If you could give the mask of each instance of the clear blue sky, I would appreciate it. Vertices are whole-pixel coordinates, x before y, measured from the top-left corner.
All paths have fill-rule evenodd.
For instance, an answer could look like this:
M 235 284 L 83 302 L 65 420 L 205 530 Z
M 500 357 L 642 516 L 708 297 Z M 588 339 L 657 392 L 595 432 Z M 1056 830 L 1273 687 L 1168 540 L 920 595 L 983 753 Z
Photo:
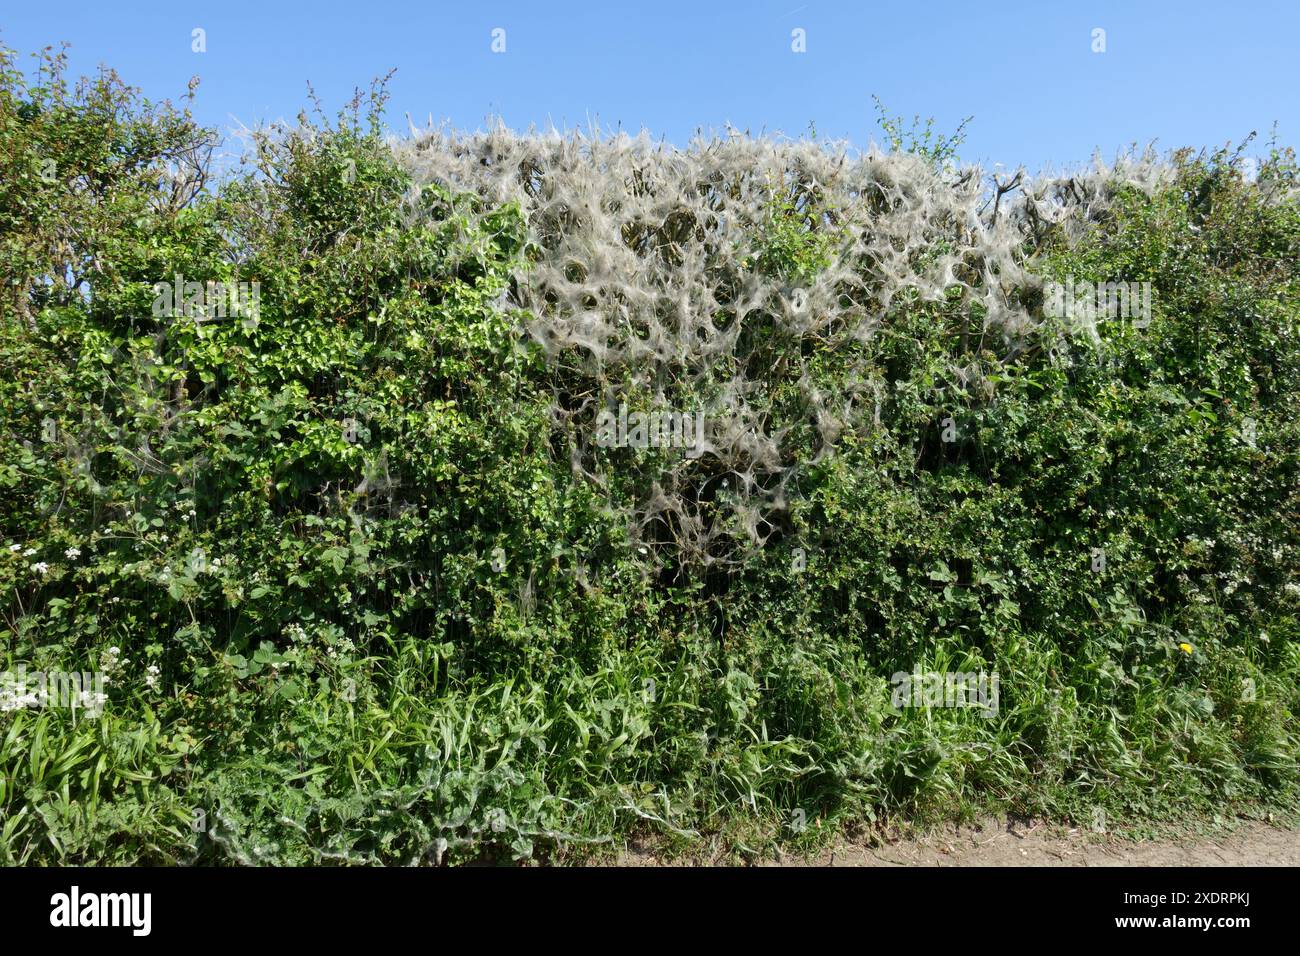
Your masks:
M 72 65 L 79 74 L 107 63 L 152 98 L 179 97 L 192 74 L 202 77 L 196 115 L 218 128 L 296 116 L 310 80 L 331 113 L 359 86 L 395 67 L 388 123 L 405 131 L 405 114 L 474 129 L 496 114 L 515 128 L 536 124 L 642 127 L 681 143 L 697 128 L 741 127 L 802 135 L 813 121 L 822 137 L 845 137 L 860 146 L 879 136 L 871 95 L 880 95 L 891 113 L 932 115 L 945 132 L 973 113 L 963 159 L 1010 164 L 1065 166 L 1155 138 L 1159 147 L 1218 145 L 1257 129 L 1263 141 L 1277 119 L 1282 143 L 1295 146 L 1300 125 L 1300 2 L 1213 3 L 1190 0 L 1103 2 L 841 2 L 790 0 L 645 2 L 404 2 L 400 0 L 163 2 L 124 0 L 8 0 L 0 16 L 0 40 L 24 54 L 56 41 L 70 40 Z M 206 30 L 207 53 L 191 52 L 191 29 Z M 791 52 L 791 30 L 806 30 L 806 53 Z M 1106 29 L 1106 53 L 1092 53 L 1092 29 Z M 506 53 L 492 53 L 492 29 L 505 29 Z

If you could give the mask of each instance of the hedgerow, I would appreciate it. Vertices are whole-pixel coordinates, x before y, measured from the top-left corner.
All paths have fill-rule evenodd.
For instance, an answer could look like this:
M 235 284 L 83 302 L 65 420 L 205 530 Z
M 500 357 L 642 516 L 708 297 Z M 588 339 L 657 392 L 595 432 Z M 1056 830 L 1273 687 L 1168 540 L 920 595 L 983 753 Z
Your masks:
M 0 860 L 10 863 L 437 863 L 483 856 L 555 859 L 651 835 L 679 848 L 756 852 L 779 840 L 803 847 L 881 819 L 952 816 L 990 809 L 1123 823 L 1296 805 L 1300 676 L 1297 423 L 1300 229 L 1293 153 L 1277 146 L 1252 177 L 1232 150 L 1133 157 L 1060 177 L 989 183 L 978 168 L 955 166 L 950 146 L 856 153 L 844 146 L 729 136 L 675 148 L 628 136 L 384 133 L 382 84 L 329 121 L 318 113 L 252 133 L 241 168 L 212 174 L 217 138 L 182 107 L 146 102 L 110 73 L 69 86 L 56 53 L 33 84 L 6 49 L 0 56 L 0 326 L 0 646 L 6 672 L 98 672 L 106 676 L 102 714 L 0 698 Z M 995 707 L 894 707 L 890 685 L 899 673 L 996 673 Z M 1149 322 L 1101 321 L 1049 305 L 1061 283 L 1149 283 Z M 599 440 L 599 419 L 600 415 L 698 415 L 698 444 Z M 254 311 L 214 315 L 207 283 L 256 288 Z

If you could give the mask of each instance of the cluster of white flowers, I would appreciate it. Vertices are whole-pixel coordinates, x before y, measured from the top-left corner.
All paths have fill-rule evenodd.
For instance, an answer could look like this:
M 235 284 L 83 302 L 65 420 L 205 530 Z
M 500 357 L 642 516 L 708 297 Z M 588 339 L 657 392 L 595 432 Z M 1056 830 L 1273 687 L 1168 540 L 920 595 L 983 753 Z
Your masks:
M 115 673 L 126 664 L 128 659 L 121 656 L 121 648 L 116 646 L 109 646 L 101 656 L 100 661 L 100 669 L 104 676 L 104 683 L 108 684 Z
M 160 669 L 158 665 L 149 665 L 144 680 L 147 689 L 154 691 L 158 690 L 160 677 Z
M 80 557 L 82 553 L 80 549 L 74 546 L 66 549 L 64 553 L 66 558 L 70 560 L 74 560 Z
M 354 654 L 356 651 L 356 647 L 353 641 L 348 638 L 341 638 L 327 647 L 326 653 L 330 658 L 335 659 L 339 656 L 340 651 L 346 654 Z
M 37 554 L 36 549 L 30 548 L 24 549 L 21 544 L 11 544 L 8 549 L 9 553 L 24 558 L 29 558 Z M 49 570 L 49 565 L 44 562 L 37 562 L 30 565 L 30 569 L 39 574 L 44 574 Z
M 0 684 L 0 712 L 9 712 L 20 709 L 37 707 L 41 702 L 39 696 L 35 693 L 18 694 L 10 687 Z

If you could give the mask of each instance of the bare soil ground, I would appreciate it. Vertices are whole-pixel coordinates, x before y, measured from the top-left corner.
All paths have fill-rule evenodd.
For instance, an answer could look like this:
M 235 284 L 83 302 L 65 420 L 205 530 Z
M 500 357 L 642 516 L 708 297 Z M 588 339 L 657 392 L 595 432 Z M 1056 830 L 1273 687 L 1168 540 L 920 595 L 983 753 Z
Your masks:
M 975 825 L 946 827 L 920 838 L 899 838 L 872 845 L 843 842 L 810 858 L 787 855 L 761 864 L 769 866 L 846 866 L 851 867 L 942 866 L 1300 866 L 1300 830 L 1251 821 L 1216 836 L 1196 835 L 1178 839 L 1134 840 L 1041 822 L 990 820 Z M 690 865 L 690 861 L 659 859 L 651 849 L 633 849 L 621 855 L 620 866 Z

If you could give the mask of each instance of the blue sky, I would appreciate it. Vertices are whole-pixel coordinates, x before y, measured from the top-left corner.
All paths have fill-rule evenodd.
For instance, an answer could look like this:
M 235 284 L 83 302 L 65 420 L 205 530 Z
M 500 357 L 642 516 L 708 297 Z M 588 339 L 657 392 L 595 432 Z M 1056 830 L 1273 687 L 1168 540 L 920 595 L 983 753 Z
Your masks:
M 696 128 L 738 127 L 800 135 L 814 122 L 819 135 L 863 144 L 880 137 L 871 96 L 880 96 L 892 114 L 935 116 L 937 128 L 948 132 L 973 113 L 962 158 L 987 163 L 1066 166 L 1153 138 L 1159 147 L 1220 145 L 1257 129 L 1265 141 L 1276 119 L 1281 142 L 1295 145 L 1300 124 L 1300 3 L 1118 2 L 845 2 L 774 0 L 747 2 L 430 2 L 387 0 L 295 2 L 15 2 L 0 12 L 0 40 L 23 53 L 66 39 L 78 74 L 107 63 L 152 98 L 178 97 L 194 73 L 202 78 L 196 109 L 198 119 L 220 128 L 296 116 L 311 82 L 331 113 L 359 86 L 395 67 L 388 123 L 404 131 L 406 114 L 475 129 L 497 114 L 515 128 L 546 124 L 641 128 L 683 143 Z M 205 29 L 207 52 L 191 51 L 191 30 Z M 1106 52 L 1092 52 L 1094 27 L 1106 30 Z M 493 29 L 505 30 L 505 53 L 491 52 Z M 794 29 L 805 30 L 806 53 L 791 51 Z

